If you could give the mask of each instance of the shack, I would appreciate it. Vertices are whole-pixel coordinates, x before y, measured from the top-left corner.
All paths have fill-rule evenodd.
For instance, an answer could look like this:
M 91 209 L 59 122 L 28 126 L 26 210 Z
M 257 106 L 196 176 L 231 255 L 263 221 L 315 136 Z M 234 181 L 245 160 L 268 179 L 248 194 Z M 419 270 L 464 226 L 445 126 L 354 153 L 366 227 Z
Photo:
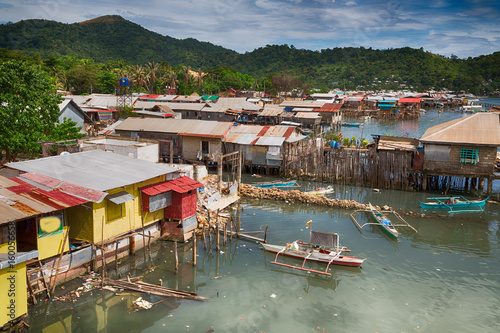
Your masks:
M 296 146 L 305 136 L 301 135 L 296 126 L 272 126 L 250 125 L 239 125 L 231 127 L 224 139 L 224 146 L 227 153 L 238 151 L 243 152 L 245 166 L 250 166 L 265 167 L 267 171 L 271 168 L 280 168 L 283 157 L 282 155 L 285 148 L 289 150 L 294 150 L 294 148 L 285 146 Z
M 483 190 L 484 180 L 488 179 L 487 192 L 491 194 L 492 182 L 495 178 L 495 172 L 497 150 L 500 145 L 500 115 L 495 113 L 477 113 L 470 116 L 451 121 L 429 128 L 420 139 L 424 149 L 424 158 L 423 169 L 424 177 L 423 190 L 426 190 L 430 176 L 465 177 L 465 187 L 469 187 L 469 177 L 471 180 L 470 186 Z
M 171 155 L 170 148 L 175 159 L 194 161 L 215 162 L 222 151 L 222 140 L 229 129 L 233 126 L 233 122 L 223 122 L 183 119 L 158 119 L 146 118 L 148 119 L 130 117 L 125 120 L 119 125 L 115 127 L 115 133 L 121 136 L 135 138 L 139 137 L 149 139 L 158 140 L 160 147 L 160 157 L 165 159 Z

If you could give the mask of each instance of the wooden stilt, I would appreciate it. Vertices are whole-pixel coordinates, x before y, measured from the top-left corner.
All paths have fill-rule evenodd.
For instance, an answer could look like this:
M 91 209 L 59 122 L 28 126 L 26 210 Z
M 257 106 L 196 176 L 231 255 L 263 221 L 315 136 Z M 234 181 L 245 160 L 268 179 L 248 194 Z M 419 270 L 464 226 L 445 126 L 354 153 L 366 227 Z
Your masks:
M 197 241 L 195 232 L 193 231 L 192 235 L 193 241 L 193 266 L 196 266 L 197 264 Z
M 174 247 L 175 263 L 175 272 L 177 275 L 178 271 L 179 261 L 178 257 L 177 242 L 176 240 L 174 243 Z

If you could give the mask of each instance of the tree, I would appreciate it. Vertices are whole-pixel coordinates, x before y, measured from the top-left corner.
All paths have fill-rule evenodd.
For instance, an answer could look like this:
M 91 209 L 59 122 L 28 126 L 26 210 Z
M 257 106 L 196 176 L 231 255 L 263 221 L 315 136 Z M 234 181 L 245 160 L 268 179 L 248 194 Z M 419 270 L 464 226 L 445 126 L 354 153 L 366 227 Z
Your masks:
M 53 130 L 48 133 L 48 139 L 52 141 L 61 141 L 68 140 L 77 139 L 85 137 L 85 134 L 80 133 L 81 127 L 76 127 L 77 123 L 69 119 L 64 118 L 62 123 L 57 123 Z
M 32 66 L 19 61 L 9 61 L 0 65 L 0 147 L 5 153 L 6 161 L 14 161 L 19 153 L 25 153 L 33 156 L 39 151 L 40 147 L 36 142 L 48 139 L 48 134 L 55 128 L 60 112 L 58 105 L 63 98 L 55 94 L 55 87 L 51 79 L 39 66 Z

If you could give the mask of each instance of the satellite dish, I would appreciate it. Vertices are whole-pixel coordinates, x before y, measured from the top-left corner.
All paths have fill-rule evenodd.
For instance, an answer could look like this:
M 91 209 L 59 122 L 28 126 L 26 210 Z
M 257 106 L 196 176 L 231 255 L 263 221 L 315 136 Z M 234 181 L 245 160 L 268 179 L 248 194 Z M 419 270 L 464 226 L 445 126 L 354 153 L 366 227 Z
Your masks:
M 60 152 L 60 156 L 70 155 L 70 153 L 66 151 L 65 151 L 61 153 Z

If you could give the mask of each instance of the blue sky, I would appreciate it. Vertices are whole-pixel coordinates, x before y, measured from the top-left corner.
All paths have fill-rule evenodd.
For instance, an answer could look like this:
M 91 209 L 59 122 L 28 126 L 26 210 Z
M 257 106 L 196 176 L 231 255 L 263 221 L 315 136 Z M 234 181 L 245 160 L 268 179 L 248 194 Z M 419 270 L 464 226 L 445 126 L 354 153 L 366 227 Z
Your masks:
M 336 47 L 371 47 L 377 49 L 397 48 L 408 46 L 447 56 L 455 55 L 461 58 L 474 57 L 500 51 L 500 0 L 462 1 L 440 0 L 429 1 L 377 0 L 177 0 L 146 0 L 142 1 L 94 0 L 86 1 L 64 0 L 0 0 L 0 22 L 16 22 L 23 19 L 41 18 L 66 23 L 78 22 L 104 15 L 117 14 L 152 31 L 180 39 L 191 37 L 225 47 L 243 53 L 268 44 L 288 44 L 300 49 L 317 50 Z

